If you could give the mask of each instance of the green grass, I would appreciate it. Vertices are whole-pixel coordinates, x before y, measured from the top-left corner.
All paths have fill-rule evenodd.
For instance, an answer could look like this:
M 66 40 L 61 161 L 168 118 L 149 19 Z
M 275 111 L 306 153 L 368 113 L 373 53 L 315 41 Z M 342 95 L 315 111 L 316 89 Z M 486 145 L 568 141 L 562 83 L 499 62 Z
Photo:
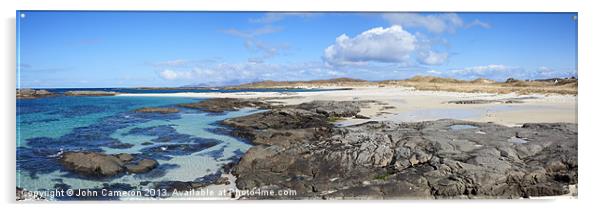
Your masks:
M 329 116 L 327 120 L 328 122 L 333 123 L 343 120 L 344 120 L 344 119 L 340 117 L 330 116 Z
M 378 175 L 374 177 L 374 179 L 379 180 L 386 180 L 392 175 L 389 173 L 385 173 Z

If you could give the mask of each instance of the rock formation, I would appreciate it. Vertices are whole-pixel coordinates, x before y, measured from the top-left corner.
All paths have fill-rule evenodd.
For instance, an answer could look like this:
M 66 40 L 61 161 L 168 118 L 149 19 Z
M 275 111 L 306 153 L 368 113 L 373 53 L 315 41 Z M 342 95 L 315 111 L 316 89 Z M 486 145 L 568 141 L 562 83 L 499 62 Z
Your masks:
M 69 96 L 113 96 L 117 94 L 116 92 L 106 91 L 68 91 L 64 93 L 64 95 Z
M 16 98 L 19 99 L 28 99 L 39 98 L 53 96 L 56 94 L 50 92 L 46 90 L 30 89 L 17 89 L 16 94 Z
M 297 196 L 273 196 L 260 198 L 313 198 L 332 199 L 345 198 L 376 199 L 405 198 L 414 199 L 437 198 L 515 198 L 535 196 L 560 195 L 568 193 L 568 185 L 577 184 L 577 125 L 564 123 L 526 124 L 521 127 L 508 127 L 490 123 L 482 123 L 454 120 L 441 120 L 412 123 L 370 122 L 359 125 L 336 128 L 328 120 L 335 116 L 352 116 L 360 112 L 351 103 L 323 102 L 273 109 L 265 112 L 226 120 L 222 123 L 233 128 L 232 134 L 245 138 L 254 144 L 233 169 L 233 174 L 237 177 L 236 184 L 239 189 L 267 188 L 272 189 L 295 189 Z
M 247 107 L 256 108 L 260 108 L 264 109 L 271 108 L 271 105 L 263 101 L 255 100 L 249 100 L 229 98 L 216 98 L 212 99 L 209 99 L 194 103 L 179 104 L 178 106 L 188 108 L 197 109 L 202 111 L 215 113 L 219 113 L 227 111 L 232 111 Z
M 122 153 L 123 154 L 111 155 L 94 152 L 66 152 L 61 155 L 59 162 L 67 169 L 82 175 L 94 177 L 111 177 L 125 172 L 132 173 L 142 173 L 147 172 L 153 169 L 158 165 L 157 161 L 150 159 L 142 159 L 139 161 L 135 161 L 133 155 Z

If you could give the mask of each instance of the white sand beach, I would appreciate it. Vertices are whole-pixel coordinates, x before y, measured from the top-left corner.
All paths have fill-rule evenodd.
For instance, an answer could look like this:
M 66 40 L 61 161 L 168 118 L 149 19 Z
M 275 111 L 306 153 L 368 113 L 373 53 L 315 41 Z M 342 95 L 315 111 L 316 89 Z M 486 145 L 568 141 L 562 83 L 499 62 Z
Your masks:
M 371 118 L 369 119 L 348 119 L 340 121 L 339 125 L 351 125 L 373 120 L 385 120 L 399 122 L 410 122 L 443 119 L 448 118 L 484 122 L 491 122 L 508 126 L 515 126 L 531 122 L 560 122 L 577 123 L 577 95 L 539 94 L 519 95 L 514 93 L 506 94 L 478 93 L 466 93 L 435 91 L 422 91 L 404 87 L 356 87 L 350 90 L 339 90 L 312 92 L 254 92 L 204 93 L 136 94 L 118 94 L 122 96 L 162 96 L 208 98 L 265 98 L 274 103 L 289 105 L 318 100 L 335 100 L 340 101 L 363 100 L 374 100 L 374 103 L 369 103 L 361 110 L 360 114 Z M 506 100 L 509 99 L 519 99 L 522 103 L 453 104 L 447 102 L 461 100 Z

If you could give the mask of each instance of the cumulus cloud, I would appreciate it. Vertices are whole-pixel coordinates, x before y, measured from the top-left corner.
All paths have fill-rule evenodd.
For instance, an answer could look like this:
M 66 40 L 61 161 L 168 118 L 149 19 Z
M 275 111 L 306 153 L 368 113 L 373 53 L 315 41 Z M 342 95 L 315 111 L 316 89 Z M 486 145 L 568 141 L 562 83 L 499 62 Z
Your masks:
M 422 15 L 415 13 L 387 13 L 382 16 L 386 20 L 391 24 L 398 25 L 409 28 L 424 28 L 429 31 L 436 33 L 451 32 L 455 32 L 457 28 L 461 28 L 462 27 L 467 28 L 471 27 L 476 26 L 487 28 L 492 27 L 487 23 L 483 22 L 477 19 L 467 24 L 464 21 L 460 16 L 455 13 L 446 13 L 438 14 Z
M 364 65 L 370 62 L 387 63 L 394 63 L 406 66 L 412 66 L 416 63 L 424 65 L 440 65 L 448 61 L 448 53 L 433 50 L 431 42 L 424 35 L 418 34 L 413 34 L 405 30 L 400 25 L 394 25 L 388 28 L 379 27 L 370 29 L 354 37 L 343 34 L 336 38 L 335 43 L 327 47 L 324 51 L 323 59 L 327 64 L 335 66 L 356 65 Z
M 355 37 L 351 38 L 344 34 L 337 37 L 335 43 L 324 50 L 324 59 L 331 64 L 346 64 L 363 63 L 371 61 L 388 63 L 393 62 L 401 63 L 406 62 L 410 59 L 410 54 L 417 49 L 417 40 L 414 35 L 406 31 L 401 26 L 395 25 L 388 28 L 377 27 L 366 31 Z
M 440 65 L 446 62 L 448 58 L 448 53 L 446 52 L 438 52 L 431 50 L 425 50 L 427 51 L 422 51 L 418 53 L 418 59 L 422 64 L 431 65 Z

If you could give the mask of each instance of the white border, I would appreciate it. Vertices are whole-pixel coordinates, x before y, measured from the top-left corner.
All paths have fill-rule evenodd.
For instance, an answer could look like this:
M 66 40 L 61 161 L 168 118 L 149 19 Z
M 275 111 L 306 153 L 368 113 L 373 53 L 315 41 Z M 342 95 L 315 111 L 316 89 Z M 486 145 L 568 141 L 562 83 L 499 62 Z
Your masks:
M 601 54 L 597 54 L 601 47 L 598 39 L 602 38 L 599 26 L 602 12 L 594 0 L 565 1 L 557 0 L 433 0 L 413 1 L 369 0 L 362 4 L 356 0 L 324 0 L 320 1 L 300 0 L 285 1 L 279 0 L 233 0 L 229 1 L 179 0 L 10 0 L 1 2 L 2 20 L 2 48 L 1 55 L 3 67 L 2 72 L 2 120 L 0 128 L 4 139 L 0 140 L 3 145 L 2 163 L 3 167 L 1 194 L 0 199 L 4 203 L 3 211 L 29 210 L 38 211 L 51 209 L 89 211 L 133 211 L 138 212 L 150 210 L 157 211 L 238 211 L 275 209 L 299 211 L 338 211 L 357 210 L 374 212 L 387 211 L 423 211 L 428 210 L 447 211 L 451 210 L 474 211 L 571 211 L 583 207 L 596 207 L 600 185 L 597 180 L 600 175 L 599 154 L 602 141 L 599 134 L 600 128 L 600 101 L 602 88 L 597 80 L 602 79 Z M 231 202 L 182 202 L 166 204 L 157 204 L 157 202 L 101 203 L 14 204 L 15 168 L 15 98 L 15 18 L 16 10 L 149 10 L 160 11 L 171 10 L 204 11 L 222 10 L 229 11 L 400 11 L 509 12 L 579 12 L 579 18 L 579 95 L 579 163 L 581 167 L 579 181 L 579 200 L 531 201 L 378 201 L 341 201 L 317 202 L 273 201 L 251 202 L 247 201 Z

